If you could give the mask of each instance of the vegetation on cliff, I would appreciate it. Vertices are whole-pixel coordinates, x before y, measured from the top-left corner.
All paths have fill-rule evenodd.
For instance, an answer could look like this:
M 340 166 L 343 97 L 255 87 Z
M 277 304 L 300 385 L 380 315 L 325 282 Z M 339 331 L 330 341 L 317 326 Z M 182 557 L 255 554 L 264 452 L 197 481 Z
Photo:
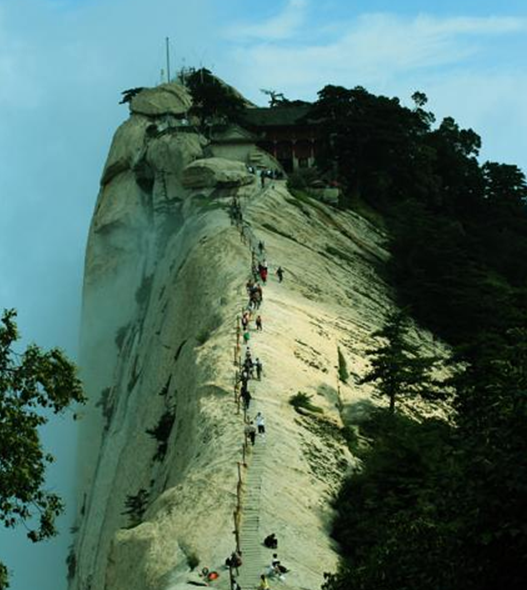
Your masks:
M 468 346 L 475 353 L 475 345 L 488 341 L 487 334 L 497 343 L 507 329 L 525 321 L 526 314 L 527 240 L 527 186 L 523 172 L 515 166 L 490 162 L 480 165 L 477 159 L 482 140 L 472 129 L 463 129 L 449 116 L 434 128 L 435 115 L 424 110 L 426 95 L 414 93 L 415 109 L 403 107 L 398 99 L 372 95 L 361 87 L 350 90 L 341 87 L 327 86 L 321 91 L 309 117 L 322 123 L 322 148 L 317 164 L 320 169 L 337 178 L 343 187 L 341 206 L 350 208 L 360 201 L 384 216 L 392 235 L 392 260 L 389 270 L 399 293 L 401 306 L 410 306 L 413 316 L 452 344 Z
M 527 477 L 525 419 L 526 414 L 527 360 L 526 330 L 518 329 L 509 331 L 499 357 L 484 357 L 457 370 L 449 385 L 454 388 L 455 424 L 433 419 L 418 422 L 398 413 L 377 412 L 361 428 L 361 433 L 374 441 L 368 450 L 362 452 L 363 470 L 346 481 L 337 498 L 338 517 L 334 526 L 334 535 L 341 544 L 345 556 L 339 573 L 328 577 L 325 590 L 390 590 L 432 588 L 473 590 L 505 588 L 516 590 L 524 587 L 524 567 L 527 545 L 525 518 L 527 503 L 526 485 Z
M 245 101 L 230 88 L 230 87 L 223 83 L 206 68 L 201 68 L 197 70 L 192 69 L 182 72 L 181 76 L 183 81 L 190 91 L 192 96 L 194 105 L 192 109 L 192 113 L 198 116 L 202 125 L 208 122 L 217 122 L 218 118 L 222 117 L 234 121 L 245 106 Z
M 74 403 L 82 403 L 84 399 L 80 382 L 76 375 L 76 369 L 60 349 L 53 349 L 47 352 L 33 344 L 28 346 L 21 354 L 14 349 L 20 337 L 15 320 L 16 313 L 13 309 L 3 312 L 0 326 L 0 521 L 6 528 L 13 528 L 19 525 L 25 526 L 29 540 L 37 542 L 56 535 L 55 521 L 65 508 L 61 498 L 56 494 L 45 489 L 46 466 L 54 460 L 42 447 L 39 430 L 48 420 L 45 412 L 62 413 Z M 7 568 L 0 561 L 0 588 L 7 588 L 9 584 Z
M 524 175 L 516 166 L 492 162 L 478 163 L 481 138 L 472 130 L 461 129 L 451 117 L 434 127 L 434 115 L 425 110 L 426 95 L 414 93 L 415 108 L 402 107 L 398 99 L 372 95 L 363 88 L 324 87 L 310 117 L 323 123 L 323 147 L 318 167 L 338 179 L 344 188 L 341 206 L 348 208 L 359 203 L 382 215 L 392 237 L 392 258 L 387 269 L 402 306 L 407 306 L 415 318 L 454 346 L 452 377 L 446 385 L 453 393 L 453 415 L 450 423 L 437 420 L 414 421 L 399 414 L 375 413 L 361 430 L 375 440 L 363 456 L 363 470 L 346 481 L 337 500 L 338 513 L 334 533 L 345 553 L 341 571 L 327 578 L 326 590 L 416 590 L 424 587 L 475 590 L 503 588 L 514 590 L 524 586 L 523 567 L 527 554 L 527 475 L 525 419 L 527 415 L 527 285 L 527 187 Z M 414 354 L 406 359 L 390 348 L 390 322 L 380 335 L 386 337 L 372 356 L 385 362 L 376 373 L 381 393 L 385 392 L 401 372 L 416 376 L 411 365 L 420 358 Z
M 373 337 L 383 339 L 377 347 L 366 352 L 370 360 L 371 370 L 360 380 L 361 384 L 372 382 L 376 384 L 379 394 L 389 399 L 389 413 L 394 414 L 396 400 L 418 396 L 425 399 L 432 399 L 438 395 L 431 375 L 436 359 L 419 356 L 418 347 L 410 343 L 407 336 L 408 320 L 404 312 L 398 311 L 390 315 L 384 327 L 374 333 Z

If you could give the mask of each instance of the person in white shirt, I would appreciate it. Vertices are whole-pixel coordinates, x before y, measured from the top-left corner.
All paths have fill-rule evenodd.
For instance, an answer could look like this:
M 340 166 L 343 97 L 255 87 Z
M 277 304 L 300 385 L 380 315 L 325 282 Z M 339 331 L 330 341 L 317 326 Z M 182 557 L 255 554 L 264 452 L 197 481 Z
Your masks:
M 255 419 L 258 431 L 258 434 L 260 434 L 265 437 L 265 420 L 261 412 L 258 412 Z

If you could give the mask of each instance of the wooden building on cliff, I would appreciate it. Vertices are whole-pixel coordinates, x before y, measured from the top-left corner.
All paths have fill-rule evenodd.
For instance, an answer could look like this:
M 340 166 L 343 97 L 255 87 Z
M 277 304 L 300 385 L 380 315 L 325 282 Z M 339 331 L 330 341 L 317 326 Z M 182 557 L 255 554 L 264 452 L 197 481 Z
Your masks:
M 316 125 L 302 121 L 312 107 L 308 102 L 298 104 L 287 104 L 261 108 L 247 108 L 244 112 L 241 119 L 241 125 L 252 133 L 256 140 L 256 145 L 274 156 L 280 163 L 286 172 L 291 172 L 299 168 L 308 168 L 314 166 L 317 151 L 319 135 Z

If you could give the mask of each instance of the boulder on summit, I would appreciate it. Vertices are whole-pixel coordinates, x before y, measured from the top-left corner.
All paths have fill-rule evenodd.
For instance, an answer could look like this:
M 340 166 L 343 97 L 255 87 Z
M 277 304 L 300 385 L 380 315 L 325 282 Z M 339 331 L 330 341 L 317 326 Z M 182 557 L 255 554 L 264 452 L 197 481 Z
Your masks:
M 182 184 L 187 188 L 210 188 L 218 186 L 227 187 L 233 187 L 251 184 L 255 178 L 247 169 L 246 165 L 241 162 L 220 158 L 208 158 L 197 160 L 188 165 L 183 171 L 182 180 Z
M 192 99 L 190 94 L 184 86 L 176 82 L 172 82 L 159 85 L 153 88 L 145 89 L 140 92 L 133 97 L 130 104 L 131 112 L 151 116 L 159 116 L 168 114 L 177 115 L 182 115 L 188 112 L 192 104 Z

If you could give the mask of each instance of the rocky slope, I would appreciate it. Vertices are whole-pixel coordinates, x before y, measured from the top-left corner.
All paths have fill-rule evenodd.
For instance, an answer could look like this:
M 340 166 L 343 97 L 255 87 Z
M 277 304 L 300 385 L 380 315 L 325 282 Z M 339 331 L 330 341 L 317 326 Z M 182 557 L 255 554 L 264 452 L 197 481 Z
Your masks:
M 79 457 L 79 508 L 71 584 L 73 590 L 162 590 L 192 588 L 201 579 L 194 573 L 204 566 L 217 570 L 221 577 L 210 585 L 228 589 L 228 573 L 221 565 L 235 547 L 233 518 L 244 425 L 234 400 L 234 359 L 237 319 L 247 302 L 245 287 L 251 271 L 251 240 L 264 240 L 271 273 L 260 311 L 264 325 L 262 333 L 251 330 L 250 348 L 264 363 L 263 381 L 250 381 L 253 402 L 248 415 L 261 411 L 266 419 L 267 437 L 257 439 L 261 490 L 242 489 L 242 507 L 253 492 L 258 494 L 258 534 L 277 533 L 280 558 L 291 570 L 284 581 L 274 580 L 272 587 L 319 589 L 324 572 L 336 568 L 337 549 L 328 534 L 332 515 L 329 500 L 344 473 L 355 465 L 338 428 L 372 404 L 371 390 L 356 384 L 365 367 L 363 351 L 371 345 L 370 335 L 393 304 L 379 271 L 387 257 L 383 232 L 358 215 L 290 195 L 282 181 L 268 182 L 264 190 L 240 163 L 212 158 L 205 139 L 183 118 L 191 101 L 183 88 L 171 83 L 134 97 L 131 117 L 117 130 L 105 168 L 89 237 L 86 259 L 82 338 L 82 366 L 90 403 L 83 418 Z M 287 400 L 297 392 L 306 392 L 325 413 L 318 417 L 297 414 Z M 229 208 L 235 195 L 242 206 L 245 238 L 229 217 Z M 346 358 L 351 379 L 337 388 L 337 346 Z M 122 515 L 127 501 L 141 493 L 147 499 L 134 516 Z M 166 448 L 147 432 L 162 424 L 165 418 Z M 255 561 L 262 572 L 272 556 L 264 551 L 246 558 Z M 415 333 L 426 350 L 435 346 L 429 334 Z M 273 274 L 279 264 L 286 271 L 283 284 Z M 245 481 L 251 469 L 250 455 L 247 468 L 239 468 Z

